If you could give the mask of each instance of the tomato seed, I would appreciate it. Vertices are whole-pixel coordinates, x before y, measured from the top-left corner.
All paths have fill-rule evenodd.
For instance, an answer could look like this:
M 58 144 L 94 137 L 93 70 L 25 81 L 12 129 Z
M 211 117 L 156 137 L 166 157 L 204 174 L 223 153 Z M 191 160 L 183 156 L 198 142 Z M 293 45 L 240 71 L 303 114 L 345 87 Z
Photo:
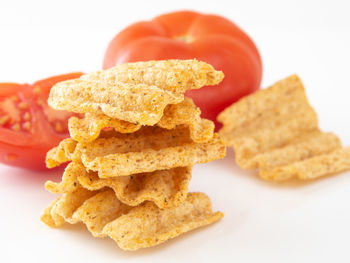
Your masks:
M 28 104 L 26 102 L 22 102 L 18 104 L 19 109 L 24 110 L 28 108 Z
M 58 132 L 63 132 L 63 127 L 61 123 L 57 122 L 55 124 L 55 128 L 54 129 Z
M 17 123 L 12 126 L 12 130 L 16 131 L 20 131 L 21 129 L 19 124 Z
M 31 123 L 27 121 L 23 124 L 23 128 L 28 131 L 31 129 Z
M 41 92 L 41 90 L 39 86 L 35 86 L 37 87 L 34 87 L 33 92 L 36 94 L 40 94 Z
M 15 102 L 19 100 L 17 96 L 14 95 L 10 97 L 10 101 L 11 100 Z
M 25 121 L 29 121 L 31 117 L 29 113 L 30 112 L 25 112 L 24 116 L 23 117 L 23 118 Z
M 7 123 L 10 119 L 10 117 L 6 115 L 7 116 L 2 116 L 0 119 L 0 125 L 3 125 Z
M 37 103 L 39 106 L 43 106 L 44 104 L 43 100 L 42 99 L 38 99 L 37 102 Z

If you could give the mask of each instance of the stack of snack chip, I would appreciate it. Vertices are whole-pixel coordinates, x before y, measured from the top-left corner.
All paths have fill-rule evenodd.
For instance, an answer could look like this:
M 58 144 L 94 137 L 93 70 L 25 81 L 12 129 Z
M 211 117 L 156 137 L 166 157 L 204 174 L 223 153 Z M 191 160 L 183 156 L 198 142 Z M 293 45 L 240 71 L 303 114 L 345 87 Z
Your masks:
M 58 227 L 67 222 L 72 224 L 83 222 L 95 237 L 111 236 L 123 250 L 133 250 L 156 245 L 190 230 L 215 222 L 224 216 L 221 212 L 212 212 L 210 199 L 204 193 L 187 193 L 193 164 L 203 163 L 224 157 L 226 148 L 222 140 L 214 131 L 214 125 L 211 121 L 200 118 L 200 112 L 191 99 L 183 97 L 186 90 L 199 88 L 203 86 L 219 84 L 223 77 L 223 73 L 215 70 L 211 65 L 195 60 L 168 60 L 124 64 L 107 70 L 90 73 L 79 78 L 58 83 L 52 88 L 49 99 L 49 105 L 54 108 L 84 114 L 83 118 L 72 117 L 68 123 L 71 138 L 65 139 L 56 147 L 48 152 L 46 162 L 49 169 L 69 161 L 60 183 L 49 181 L 45 184 L 46 189 L 55 194 L 62 194 L 44 212 L 41 220 L 51 227 Z
M 278 82 L 264 90 L 259 91 L 243 98 L 220 113 L 218 120 L 223 123 L 223 127 L 219 132 L 227 145 L 233 147 L 235 151 L 237 164 L 244 169 L 259 169 L 260 176 L 264 179 L 276 181 L 284 181 L 292 178 L 307 179 L 312 179 L 341 172 L 350 169 L 350 147 L 343 148 L 341 141 L 336 134 L 323 132 L 319 129 L 317 114 L 309 104 L 303 84 L 297 75 L 293 75 Z

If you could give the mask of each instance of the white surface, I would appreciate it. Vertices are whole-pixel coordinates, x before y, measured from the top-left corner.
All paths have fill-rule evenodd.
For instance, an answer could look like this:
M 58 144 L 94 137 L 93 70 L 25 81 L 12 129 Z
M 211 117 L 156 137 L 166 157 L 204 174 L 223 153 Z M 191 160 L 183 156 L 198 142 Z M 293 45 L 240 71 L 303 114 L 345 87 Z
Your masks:
M 203 191 L 211 197 L 214 209 L 225 212 L 224 220 L 216 224 L 187 234 L 157 247 L 132 253 L 122 252 L 111 239 L 95 239 L 86 231 L 84 226 L 67 226 L 61 229 L 50 229 L 40 222 L 39 217 L 43 209 L 54 197 L 43 189 L 43 185 L 46 179 L 60 180 L 58 172 L 34 173 L 0 165 L 0 205 L 1 213 L 0 262 L 48 262 L 48 258 L 53 262 L 188 262 L 337 262 L 349 262 L 350 216 L 348 201 L 350 197 L 350 172 L 305 184 L 293 183 L 276 185 L 260 180 L 254 172 L 245 172 L 236 167 L 232 150 L 225 159 L 209 164 L 196 166 L 190 186 L 191 191 Z M 298 73 L 303 79 L 311 102 L 319 115 L 321 126 L 324 130 L 336 132 L 346 145 L 350 145 L 349 104 L 350 91 L 349 74 L 350 18 L 348 1 L 214 1 L 127 1 L 78 1 L 39 2 L 35 1 L 0 1 L 0 81 L 30 82 L 56 74 L 81 70 L 85 72 L 101 68 L 104 51 L 110 39 L 122 28 L 132 22 L 142 19 L 148 19 L 165 11 L 190 8 L 225 15 L 243 27 L 256 42 L 262 54 L 264 66 L 264 86 L 293 73 Z

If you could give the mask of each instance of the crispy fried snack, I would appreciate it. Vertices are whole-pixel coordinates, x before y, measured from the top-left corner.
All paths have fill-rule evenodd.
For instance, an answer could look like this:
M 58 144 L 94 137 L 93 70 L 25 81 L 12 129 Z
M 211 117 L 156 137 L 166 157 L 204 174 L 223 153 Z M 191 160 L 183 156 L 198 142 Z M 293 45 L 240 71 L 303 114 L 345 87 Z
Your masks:
M 71 117 L 69 120 L 68 125 L 71 138 L 79 142 L 89 142 L 94 140 L 99 137 L 101 130 L 105 128 L 114 128 L 116 132 L 123 133 L 132 133 L 140 129 L 141 125 L 118 120 L 108 117 L 107 115 L 101 114 L 86 113 L 83 118 Z
M 137 132 L 130 134 L 120 134 L 113 137 L 101 138 L 89 143 L 77 143 L 74 152 L 62 160 L 71 159 L 77 161 L 81 160 L 87 170 L 97 171 L 100 178 L 106 178 L 152 172 L 158 170 L 165 170 L 177 167 L 183 167 L 192 166 L 197 163 L 203 163 L 222 158 L 225 156 L 226 150 L 225 144 L 216 133 L 211 140 L 205 143 L 196 143 L 192 141 L 187 127 L 180 126 L 175 129 L 170 130 L 154 127 L 144 127 Z M 58 164 L 60 160 L 55 159 L 56 155 L 52 155 L 50 151 L 46 160 L 48 165 L 53 164 Z M 51 152 L 66 152 L 59 147 L 66 145 L 62 143 Z
M 188 126 L 190 133 L 191 138 L 194 142 L 201 143 L 207 142 L 213 138 L 214 129 L 215 127 L 213 122 L 209 120 L 205 119 L 200 119 L 201 111 L 194 103 L 191 98 L 185 98 L 183 102 L 178 104 L 168 105 L 164 112 L 163 116 L 157 125 L 162 128 L 169 129 L 174 129 L 180 125 Z
M 311 158 L 305 159 L 301 161 L 292 163 L 286 165 L 268 169 L 263 168 L 260 173 L 263 178 L 271 180 L 284 180 L 288 179 L 292 177 L 297 177 L 301 179 L 314 179 L 322 176 L 335 174 L 343 171 L 350 170 L 350 147 L 345 148 L 341 148 L 326 154 L 318 155 Z
M 213 137 L 214 127 L 214 123 L 209 120 L 203 119 L 200 118 L 201 111 L 193 102 L 190 98 L 186 98 L 181 103 L 167 106 L 164 111 L 164 115 L 157 124 L 159 127 L 167 129 L 173 129 L 180 125 L 185 125 L 189 127 L 191 137 L 193 141 L 201 143 L 209 141 Z M 103 114 L 97 114 L 87 113 L 84 118 L 80 119 L 76 117 L 69 118 L 69 129 L 71 137 L 75 140 L 81 142 L 90 142 L 98 138 L 102 129 L 108 127 L 113 128 L 120 133 L 133 133 L 141 128 L 141 124 L 135 125 L 135 124 L 111 118 Z
M 221 212 L 213 213 L 210 200 L 204 193 L 189 193 L 184 203 L 177 207 L 165 209 L 160 209 L 151 202 L 146 202 L 136 207 L 131 207 L 121 203 L 111 189 L 105 189 L 98 192 L 90 192 L 90 195 L 80 195 L 79 190 L 65 194 L 57 200 L 45 210 L 41 218 L 43 222 L 50 226 L 61 226 L 62 219 L 67 222 L 73 224 L 77 223 L 81 221 L 85 223 L 89 231 L 96 237 L 111 236 L 123 250 L 134 250 L 154 246 L 193 229 L 213 223 L 224 216 Z M 52 215 L 60 215 L 56 223 L 56 217 Z
M 79 163 L 71 162 L 66 168 L 60 183 L 56 183 L 48 180 L 45 185 L 46 189 L 55 194 L 74 192 L 77 188 L 82 187 L 91 191 L 98 190 L 105 188 L 109 188 L 113 189 L 118 199 L 125 204 L 132 206 L 136 206 L 145 201 L 153 201 L 159 208 L 163 208 L 179 206 L 186 198 L 188 189 L 188 185 L 191 178 L 191 167 L 179 167 L 168 170 L 157 171 L 149 173 L 120 177 L 104 179 L 99 178 L 95 172 L 86 172 L 85 167 Z
M 203 62 L 195 60 L 166 60 L 164 61 L 156 61 L 140 62 L 120 65 L 110 69 L 96 72 L 85 75 L 78 79 L 61 82 L 52 87 L 48 102 L 51 107 L 61 110 L 66 110 L 79 113 L 91 113 L 104 114 L 112 118 L 142 125 L 155 125 L 161 118 L 166 105 L 180 103 L 184 98 L 184 93 L 190 89 L 197 89 L 207 85 L 217 85 L 223 78 L 223 73 L 215 70 L 212 66 Z
M 73 159 L 73 155 L 75 151 L 77 143 L 77 142 L 70 138 L 69 138 L 62 140 L 57 147 L 52 148 L 51 150 L 47 152 L 46 159 L 46 166 L 49 168 L 53 168 L 60 165 L 61 164 L 69 161 Z
M 280 181 L 296 177 L 303 179 L 311 179 L 331 173 L 340 172 L 346 165 L 346 161 L 341 159 L 339 166 L 335 164 L 326 169 L 323 164 L 328 163 L 334 155 L 343 157 L 347 154 L 337 154 L 342 145 L 338 137 L 334 134 L 321 132 L 318 127 L 318 120 L 315 112 L 308 102 L 302 82 L 297 76 L 293 75 L 276 83 L 267 89 L 259 91 L 242 99 L 228 108 L 218 116 L 218 120 L 223 123 L 223 127 L 219 132 L 226 144 L 233 147 L 235 151 L 237 164 L 244 169 L 260 169 L 260 176 L 265 179 Z M 307 166 L 309 170 L 304 169 Z

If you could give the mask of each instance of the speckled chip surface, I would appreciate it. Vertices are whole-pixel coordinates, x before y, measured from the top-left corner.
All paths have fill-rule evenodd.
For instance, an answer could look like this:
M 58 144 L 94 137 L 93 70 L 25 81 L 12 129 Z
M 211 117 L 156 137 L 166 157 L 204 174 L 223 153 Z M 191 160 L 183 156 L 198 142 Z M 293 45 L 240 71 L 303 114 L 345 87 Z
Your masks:
M 204 163 L 223 158 L 226 153 L 226 146 L 218 134 L 214 134 L 210 141 L 203 143 L 197 143 L 191 140 L 190 132 L 187 127 L 179 126 L 176 129 L 170 130 L 154 127 L 145 127 L 134 133 L 128 134 L 120 134 L 115 136 L 104 138 L 100 138 L 88 143 L 77 143 L 74 151 L 64 158 L 61 159 L 65 161 L 68 159 L 83 163 L 86 169 L 97 172 L 100 178 L 106 178 L 152 172 L 158 170 L 165 170 L 177 167 L 183 167 L 192 166 L 199 163 Z M 60 160 L 52 159 L 55 155 L 47 155 L 47 164 L 58 164 Z M 59 149 L 66 144 L 60 144 L 55 151 L 62 152 L 66 151 Z
M 223 72 L 215 70 L 212 66 L 203 62 L 195 60 L 167 60 L 165 61 L 154 61 L 125 64 L 103 71 L 94 72 L 83 76 L 78 79 L 68 80 L 54 85 L 51 90 L 48 102 L 51 107 L 60 110 L 65 110 L 78 113 L 93 113 L 104 114 L 112 118 L 142 125 L 155 125 L 161 118 L 166 105 L 179 103 L 184 100 L 184 93 L 190 89 L 197 89 L 207 85 L 217 85 L 223 78 Z
M 41 220 L 50 227 L 59 227 L 65 223 L 75 224 L 83 222 L 94 237 L 111 237 L 124 250 L 135 250 L 154 246 L 196 228 L 213 223 L 223 217 L 222 212 L 212 212 L 210 199 L 204 193 L 188 193 L 188 188 L 192 175 L 192 165 L 200 163 L 204 163 L 223 158 L 226 152 L 226 146 L 218 134 L 214 132 L 214 122 L 200 118 L 201 112 L 191 99 L 183 97 L 187 90 L 218 84 L 223 79 L 223 72 L 215 70 L 212 66 L 198 60 L 168 60 L 131 63 L 84 75 L 77 79 L 62 82 L 55 85 L 51 90 L 49 98 L 49 105 L 56 109 L 66 110 L 83 114 L 83 116 L 70 118 L 68 125 L 71 138 L 65 139 L 47 153 L 46 164 L 49 169 L 68 162 L 60 182 L 46 181 L 45 188 L 49 191 L 60 196 L 47 207 L 42 215 Z
M 60 183 L 56 183 L 51 181 L 46 181 L 45 188 L 55 194 L 60 194 L 75 191 L 77 188 L 82 187 L 91 191 L 98 190 L 105 188 L 109 188 L 113 189 L 117 198 L 125 204 L 132 206 L 136 206 L 145 201 L 151 201 L 161 208 L 174 207 L 180 205 L 186 198 L 188 189 L 188 185 L 191 178 L 191 167 L 179 167 L 168 170 L 162 170 L 149 173 L 126 176 L 104 179 L 99 178 L 95 172 L 86 172 L 85 168 L 81 163 L 71 162 L 66 168 Z
M 233 147 L 235 151 L 237 164 L 244 169 L 260 169 L 260 176 L 268 180 L 281 181 L 293 178 L 306 179 L 312 179 L 332 173 L 341 172 L 347 165 L 344 159 L 338 163 L 329 161 L 335 156 L 344 157 L 346 150 L 342 150 L 342 145 L 340 140 L 335 134 L 322 132 L 318 126 L 318 119 L 316 113 L 307 100 L 303 84 L 297 75 L 293 75 L 276 83 L 268 88 L 245 97 L 225 110 L 218 116 L 218 120 L 223 123 L 223 127 L 219 132 L 226 144 Z M 325 163 L 329 165 L 327 169 Z
M 208 141 L 213 137 L 214 129 L 214 123 L 209 120 L 200 118 L 201 111 L 193 102 L 190 98 L 186 98 L 181 103 L 167 106 L 164 111 L 164 114 L 160 120 L 156 125 L 159 127 L 167 129 L 173 129 L 180 125 L 183 125 L 189 128 L 192 140 L 196 142 L 204 142 Z M 123 133 L 131 133 L 135 132 L 141 128 L 141 125 L 118 120 L 109 117 L 103 114 L 97 114 L 87 113 L 84 117 L 80 119 L 76 117 L 69 118 L 69 131 L 72 138 L 77 141 L 82 142 L 89 142 L 94 140 L 99 137 L 101 130 L 105 128 L 113 128 L 116 132 Z
M 82 195 L 76 191 L 64 195 L 56 200 L 53 205 L 49 206 L 44 212 L 42 216 L 42 221 L 50 226 L 58 226 L 62 224 L 62 219 L 67 222 L 73 224 L 80 222 L 85 223 L 89 231 L 96 237 L 103 237 L 108 236 L 115 240 L 121 249 L 133 251 L 142 248 L 152 247 L 196 228 L 211 224 L 221 219 L 224 215 L 220 212 L 213 212 L 210 199 L 204 193 L 189 193 L 185 201 L 180 205 L 173 208 L 161 209 L 151 202 L 146 202 L 136 207 L 128 206 L 119 201 L 111 189 L 105 189 L 98 192 L 92 192 Z M 54 219 L 53 214 L 59 214 L 61 219 Z

